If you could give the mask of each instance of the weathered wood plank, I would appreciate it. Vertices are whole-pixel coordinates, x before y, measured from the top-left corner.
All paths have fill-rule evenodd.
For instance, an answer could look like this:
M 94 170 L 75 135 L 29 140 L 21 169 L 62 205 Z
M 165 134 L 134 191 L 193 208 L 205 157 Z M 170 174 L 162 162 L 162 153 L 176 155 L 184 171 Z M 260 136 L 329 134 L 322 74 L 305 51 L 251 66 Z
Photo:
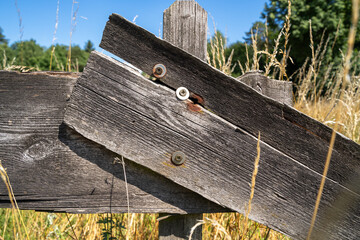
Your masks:
M 160 81 L 174 89 L 182 86 L 187 88 L 192 92 L 201 96 L 204 100 L 203 104 L 213 112 L 255 136 L 261 131 L 263 141 L 318 173 L 322 173 L 327 153 L 332 130 L 328 127 L 286 105 L 275 101 L 262 95 L 234 78 L 227 76 L 191 55 L 167 42 L 156 37 L 147 31 L 116 14 L 112 14 L 105 28 L 100 46 L 106 50 L 122 58 L 150 75 L 155 64 L 162 63 L 167 67 L 167 75 Z M 360 146 L 338 133 L 328 175 L 330 179 L 345 185 L 354 178 L 360 178 L 359 164 L 360 160 Z M 359 188 L 351 185 L 351 190 L 360 194 Z
M 8 174 L 20 208 L 25 209 L 79 213 L 116 212 L 127 212 L 127 202 L 122 164 L 115 161 L 118 155 L 83 137 L 63 124 L 64 108 L 69 97 L 78 75 L 66 73 L 28 73 L 24 74 L 0 71 L 0 159 Z M 153 213 L 162 212 L 177 213 L 222 212 L 227 210 L 143 167 L 125 159 L 131 212 L 142 212 Z M 0 208 L 11 207 L 5 185 L 0 182 Z
M 111 150 L 128 158 L 215 202 L 239 212 L 243 213 L 249 196 L 251 178 L 256 151 L 257 139 L 233 125 L 188 100 L 182 102 L 176 99 L 175 92 L 162 85 L 152 82 L 119 62 L 97 52 L 93 52 L 82 76 L 78 79 L 65 114 L 65 122 L 79 133 Z M 296 239 L 305 238 L 309 225 L 320 181 L 321 175 L 287 155 L 283 154 L 262 141 L 259 173 L 256 179 L 256 186 L 250 218 L 287 234 Z M 360 234 L 360 230 L 356 227 L 360 224 L 360 212 L 359 195 L 328 178 L 326 184 L 315 229 L 322 234 L 331 233 L 330 239 L 353 239 Z M 185 152 L 186 160 L 184 165 L 176 167 L 170 163 L 171 154 L 176 151 Z M 345 200 L 349 202 L 345 209 L 332 207 L 333 202 Z M 343 221 L 331 222 L 327 214 L 330 210 Z
M 243 75 L 238 77 L 237 79 L 251 87 L 260 93 L 277 101 L 281 103 L 291 106 L 293 105 L 293 87 L 291 81 L 283 81 L 271 79 L 267 77 L 256 71 L 251 71 L 253 72 L 248 72 Z
M 181 1 L 177 0 L 169 8 L 164 11 L 163 20 L 163 38 L 167 41 L 184 50 L 196 56 L 206 62 L 207 50 L 207 13 L 197 2 L 193 1 Z

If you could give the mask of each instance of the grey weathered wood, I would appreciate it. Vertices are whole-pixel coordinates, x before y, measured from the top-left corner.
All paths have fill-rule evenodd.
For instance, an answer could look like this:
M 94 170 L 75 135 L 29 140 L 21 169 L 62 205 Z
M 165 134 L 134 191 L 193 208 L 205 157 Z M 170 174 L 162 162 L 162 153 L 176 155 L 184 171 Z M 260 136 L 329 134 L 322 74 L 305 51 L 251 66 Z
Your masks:
M 260 131 L 262 135 L 262 140 L 271 146 L 318 173 L 322 174 L 332 132 L 330 128 L 301 113 L 287 105 L 266 97 L 239 81 L 224 74 L 188 53 L 156 37 L 147 31 L 116 14 L 112 14 L 105 28 L 100 46 L 106 50 L 122 58 L 150 75 L 155 64 L 162 63 L 167 67 L 167 75 L 160 80 L 166 85 L 174 89 L 183 86 L 203 98 L 202 104 L 213 112 L 254 136 Z M 328 178 L 345 185 L 353 178 L 360 178 L 360 172 L 357 167 L 360 161 L 360 146 L 344 136 L 337 134 L 335 145 L 328 174 Z M 351 190 L 360 195 L 360 188 L 351 185 Z
M 159 221 L 159 239 L 166 240 L 176 240 L 189 239 L 190 234 L 192 229 L 197 223 L 203 219 L 203 214 L 196 214 L 176 215 L 160 214 L 159 218 L 165 218 Z M 202 240 L 202 230 L 201 226 L 197 226 L 192 235 L 192 240 Z
M 163 38 L 167 41 L 184 50 L 196 56 L 206 62 L 207 50 L 207 12 L 196 2 L 192 0 L 184 1 L 176 0 L 170 7 L 164 11 L 163 20 Z
M 48 72 L 44 73 L 24 73 L 8 72 L 0 71 L 0 159 L 8 174 L 20 209 L 81 213 L 118 212 L 127 212 L 127 202 L 122 164 L 114 162 L 118 155 L 83 137 L 63 124 L 64 108 L 77 78 L 78 74 Z M 158 212 L 181 213 L 190 213 L 228 211 L 194 193 L 139 165 L 125 159 L 131 212 L 154 213 Z M 0 180 L 0 208 L 11 207 L 5 185 Z
M 291 106 L 293 105 L 293 87 L 291 81 L 283 81 L 271 79 L 261 74 L 261 72 L 248 72 L 241 76 L 236 79 L 246 84 L 256 90 L 262 94 L 275 100 L 281 103 Z
M 136 71 L 130 69 L 123 64 L 100 53 L 93 52 L 82 76 L 78 79 L 65 114 L 65 122 L 82 135 L 135 162 L 150 169 L 214 202 L 238 212 L 244 213 L 249 196 L 253 164 L 256 154 L 257 138 L 188 100 L 178 101 L 173 90 L 144 78 Z M 250 218 L 287 234 L 296 239 L 302 239 L 306 237 L 321 177 L 320 174 L 262 141 L 260 164 Z M 322 234 L 331 233 L 330 239 L 354 239 L 359 235 L 360 213 L 359 194 L 348 189 L 358 189 L 360 186 L 345 186 L 327 178 L 315 230 Z M 186 155 L 186 161 L 184 165 L 176 167 L 170 163 L 171 154 L 175 151 L 183 151 Z M 332 204 L 347 200 L 346 208 L 333 208 Z M 328 214 L 331 210 L 341 221 L 332 222 Z M 354 168 L 360 167 L 357 163 Z
M 182 1 L 176 0 L 169 8 L 164 11 L 163 18 L 163 39 L 184 50 L 205 61 L 206 61 L 207 51 L 207 12 L 196 2 L 192 0 Z M 165 221 L 159 222 L 159 239 L 164 240 L 171 240 L 188 239 L 188 234 L 193 226 L 196 224 L 196 219 L 202 219 L 202 214 L 191 215 L 179 215 L 169 218 Z M 202 225 L 197 228 L 197 229 L 193 239 L 202 239 Z

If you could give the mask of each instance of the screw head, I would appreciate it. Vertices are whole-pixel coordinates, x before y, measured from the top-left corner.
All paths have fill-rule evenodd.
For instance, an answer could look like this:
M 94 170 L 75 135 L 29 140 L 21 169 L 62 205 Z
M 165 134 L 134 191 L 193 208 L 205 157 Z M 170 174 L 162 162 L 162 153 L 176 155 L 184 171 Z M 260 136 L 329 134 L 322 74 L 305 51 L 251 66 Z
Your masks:
M 189 98 L 190 94 L 188 89 L 184 87 L 179 87 L 176 91 L 176 95 L 178 99 L 183 101 Z
M 187 92 L 185 89 L 181 89 L 179 93 L 179 95 L 183 97 L 186 96 Z
M 161 64 L 156 64 L 153 68 L 153 75 L 157 78 L 161 78 L 165 76 L 167 71 L 165 65 Z
M 178 166 L 183 164 L 185 161 L 185 155 L 184 153 L 180 151 L 177 151 L 173 153 L 171 159 L 171 161 L 173 164 Z

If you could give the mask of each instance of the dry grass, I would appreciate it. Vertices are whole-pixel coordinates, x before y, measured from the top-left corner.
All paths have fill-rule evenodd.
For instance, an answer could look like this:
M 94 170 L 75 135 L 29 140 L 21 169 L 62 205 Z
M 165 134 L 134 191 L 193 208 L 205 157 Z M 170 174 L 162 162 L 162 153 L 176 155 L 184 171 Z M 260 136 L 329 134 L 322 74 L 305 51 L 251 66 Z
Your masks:
M 208 46 L 210 54 L 207 55 L 207 62 L 211 65 L 217 68 L 221 71 L 230 76 L 233 71 L 234 71 L 235 66 L 236 65 L 232 66 L 232 59 L 234 51 L 232 49 L 232 51 L 230 55 L 226 60 L 225 52 L 226 44 L 226 38 L 222 38 L 217 34 L 218 32 L 215 27 L 215 22 L 214 25 L 214 31 L 215 33 L 214 38 L 210 38 L 210 45 Z
M 5 217 L 1 220 L 0 237 L 7 239 L 26 239 L 20 237 L 19 233 L 24 234 L 24 228 L 29 229 L 29 239 L 87 239 L 91 240 L 100 239 L 105 229 L 110 229 L 110 223 L 101 223 L 109 217 L 109 214 L 68 214 L 69 220 L 65 213 L 44 213 L 32 211 L 19 211 L 24 220 L 24 226 L 19 230 L 14 223 L 14 214 L 12 209 L 0 209 L 0 215 Z M 244 216 L 238 213 L 215 213 L 213 214 L 204 214 L 204 219 L 200 223 L 203 227 L 203 239 L 238 239 L 245 233 L 245 239 L 250 239 L 254 240 L 261 239 L 282 239 L 287 240 L 287 237 L 261 224 L 249 220 L 246 224 L 247 231 L 243 232 L 243 227 L 246 221 Z M 112 214 L 113 226 L 112 236 L 118 239 L 158 239 L 158 227 L 157 214 Z
M 19 211 L 24 220 L 24 225 L 19 230 L 17 223 L 14 222 L 15 214 L 12 209 L 0 209 L 0 215 L 5 217 L 0 219 L 0 237 L 6 239 L 88 239 L 90 240 L 101 239 L 105 229 L 110 230 L 110 221 L 106 221 L 110 215 L 108 214 L 76 214 L 54 213 L 44 213 L 32 211 Z M 112 214 L 113 227 L 111 235 L 117 239 L 157 239 L 158 232 L 157 229 L 156 214 Z M 24 238 L 24 229 L 28 229 L 29 237 Z M 131 226 L 126 225 L 130 222 Z
M 330 141 L 329 148 L 325 164 L 321 182 L 318 193 L 310 226 L 307 237 L 307 240 L 310 240 L 313 228 L 316 220 L 318 209 L 320 203 L 323 190 L 325 183 L 326 178 L 329 167 L 336 136 L 336 132 L 338 128 L 339 124 L 340 117 L 343 111 L 342 107 L 345 103 L 343 100 L 344 91 L 346 91 L 347 82 L 347 78 L 351 80 L 348 76 L 351 66 L 351 62 L 352 55 L 355 39 L 356 30 L 358 22 L 359 16 L 359 0 L 352 0 L 353 4 L 352 23 L 349 33 L 348 40 L 348 46 L 347 53 L 345 57 L 345 62 L 343 70 L 343 75 L 339 82 L 341 83 L 341 87 L 339 89 L 339 99 L 340 103 L 336 109 L 335 119 L 335 123 Z M 316 95 L 316 85 L 315 87 L 315 97 Z M 316 84 L 316 77 L 315 79 L 314 79 Z M 316 103 L 316 97 L 315 99 L 315 105 Z M 311 39 L 312 41 L 312 34 Z
M 49 70 L 50 72 L 52 69 L 52 62 L 55 51 L 55 45 L 56 35 L 58 27 L 59 21 L 59 14 L 60 0 L 57 1 L 56 18 L 54 30 L 52 42 L 52 47 L 50 59 Z
M 255 190 L 254 192 L 255 188 L 256 178 L 258 171 L 260 156 L 260 131 L 258 135 L 257 148 L 257 155 L 254 162 L 254 168 L 252 176 L 251 187 L 251 191 L 247 208 L 245 215 L 245 219 L 244 224 L 242 228 L 243 229 L 243 233 L 241 239 L 243 240 L 247 233 L 249 232 L 248 225 L 248 218 L 251 211 L 251 203 L 254 196 Z M 254 232 L 252 231 L 250 231 L 250 232 Z
M 71 17 L 71 24 L 70 35 L 70 39 L 68 53 L 67 60 L 68 58 L 67 65 L 67 70 L 70 71 L 71 71 L 71 63 L 72 65 L 71 58 L 71 53 L 72 37 L 73 33 L 74 33 L 77 22 L 76 23 L 77 13 L 79 8 L 78 3 L 74 0 L 73 0 L 72 4 Z M 77 7 L 75 11 L 74 12 L 74 7 L 76 3 L 77 5 Z
M 321 42 L 315 48 L 315 44 L 311 42 L 312 56 L 304 62 L 303 67 L 292 77 L 298 81 L 296 100 L 293 107 L 333 128 L 338 123 L 338 131 L 360 144 L 360 76 L 356 75 L 354 71 L 347 74 L 343 66 L 335 72 L 331 63 L 324 67 L 323 61 L 326 50 L 330 43 L 323 35 Z M 39 213 L 32 211 L 19 211 L 15 206 L 11 209 L 0 209 L 0 239 L 26 239 L 26 228 L 30 239 L 100 239 L 105 230 L 111 232 L 113 237 L 121 239 L 157 239 L 158 233 L 158 223 L 156 214 L 75 214 L 49 213 Z M 238 213 L 216 213 L 214 214 L 204 214 L 204 218 L 196 227 L 203 225 L 203 239 L 239 239 L 242 235 L 247 239 L 290 239 L 285 236 L 249 219 Z M 265 75 L 274 78 L 287 80 L 291 78 L 286 75 L 286 64 L 289 58 L 288 39 L 290 32 L 290 25 L 291 7 L 288 12 L 285 24 L 279 35 L 271 53 L 267 45 L 263 50 L 257 48 L 257 36 L 254 34 L 252 47 L 255 53 L 251 63 L 249 56 L 245 65 L 239 64 L 243 72 L 259 68 L 258 60 L 261 56 L 265 56 L 266 64 L 263 70 Z M 232 55 L 226 60 L 225 55 L 225 44 L 224 39 L 216 37 L 210 43 L 210 50 L 212 57 L 208 59 L 208 63 L 231 75 L 233 69 L 232 64 Z M 6 61 L 2 63 L 3 69 L 17 68 L 11 63 L 7 63 Z M 285 46 L 279 46 L 280 38 L 284 38 Z M 349 63 L 349 59 L 344 57 L 344 66 Z M 341 84 L 344 75 L 347 84 Z M 76 10 L 72 15 L 76 21 Z M 331 45 L 333 49 L 337 37 Z M 10 181 L 3 177 L 5 183 Z M 21 223 L 20 216 L 22 216 L 23 222 Z M 71 66 L 69 61 L 67 68 Z M 57 64 L 56 55 L 54 59 Z

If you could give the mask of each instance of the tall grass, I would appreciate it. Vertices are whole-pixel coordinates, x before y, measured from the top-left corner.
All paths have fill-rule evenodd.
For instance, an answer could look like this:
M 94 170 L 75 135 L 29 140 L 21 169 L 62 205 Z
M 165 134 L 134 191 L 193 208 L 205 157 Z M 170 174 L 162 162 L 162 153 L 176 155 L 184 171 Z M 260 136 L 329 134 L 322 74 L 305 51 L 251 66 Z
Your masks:
M 258 135 L 257 148 L 257 155 L 255 159 L 254 166 L 254 170 L 252 176 L 251 187 L 251 191 L 247 208 L 245 215 L 245 220 L 243 228 L 243 233 L 241 239 L 243 240 L 246 235 L 249 231 L 249 230 L 247 227 L 248 223 L 247 225 L 249 219 L 248 218 L 251 211 L 251 203 L 254 196 L 255 190 L 254 192 L 255 188 L 256 178 L 258 171 L 260 156 L 260 131 Z M 250 238 L 249 236 L 248 238 Z
M 50 59 L 49 70 L 50 72 L 52 69 L 52 62 L 55 51 L 55 45 L 56 35 L 58 27 L 59 21 L 59 14 L 60 0 L 57 1 L 56 18 L 54 30 L 52 41 L 52 47 Z
M 0 159 L 0 175 L 7 189 L 12 208 L 11 207 L 12 214 L 15 219 L 14 230 L 14 237 L 15 237 L 19 235 L 21 239 L 29 239 L 29 237 L 28 232 L 26 227 L 22 228 L 24 226 L 24 222 L 21 214 L 19 210 L 18 205 L 15 198 L 12 187 L 11 186 L 10 180 L 7 174 L 5 169 L 2 165 Z M 22 230 L 22 229 L 24 230 L 24 235 Z
M 23 38 L 24 28 L 22 22 L 22 18 L 20 8 L 19 9 L 17 0 L 15 0 L 15 5 L 18 16 L 19 26 L 19 33 L 20 49 L 20 62 L 22 66 L 23 64 Z
M 71 67 L 72 64 L 71 59 L 71 50 L 72 40 L 72 36 L 76 28 L 77 23 L 76 18 L 77 20 L 77 15 L 79 8 L 79 3 L 74 0 L 73 0 L 72 4 L 71 17 L 71 23 L 70 36 L 70 40 L 69 44 L 68 53 L 67 60 L 68 58 L 67 65 L 67 70 L 70 71 L 71 71 L 72 68 Z M 76 7 L 75 11 L 74 12 L 74 7 Z
M 311 54 L 300 69 L 292 76 L 288 76 L 286 71 L 287 63 L 291 61 L 288 38 L 291 33 L 291 3 L 289 0 L 289 6 L 285 24 L 275 41 L 271 53 L 267 44 L 264 49 L 257 49 L 257 33 L 252 36 L 252 45 L 246 47 L 252 47 L 255 56 L 251 59 L 247 53 L 247 63 L 238 63 L 243 72 L 259 69 L 259 57 L 265 57 L 264 75 L 283 80 L 296 79 L 298 83 L 294 104 L 295 108 L 331 127 L 335 127 L 340 132 L 360 144 L 360 76 L 356 74 L 356 68 L 349 72 L 351 61 L 348 53 L 344 57 L 342 66 L 335 68 L 332 63 L 323 64 L 326 51 L 329 47 L 334 48 L 337 32 L 333 43 L 329 43 L 329 38 L 325 39 L 325 32 L 321 41 L 317 45 L 311 40 Z M 157 239 L 158 233 L 158 227 L 157 214 L 74 214 L 52 213 L 39 213 L 32 211 L 18 211 L 15 204 L 12 209 L 0 209 L 0 239 L 24 239 L 28 235 L 28 239 L 104 239 L 104 232 L 111 232 L 111 236 L 120 239 Z M 239 213 L 213 213 L 204 215 L 203 220 L 194 227 L 203 225 L 203 239 L 238 239 L 242 236 L 246 236 L 246 239 L 288 239 L 287 237 L 251 220 Z M 215 35 L 209 46 L 211 54 L 208 59 L 208 63 L 230 75 L 234 67 L 232 60 L 232 53 L 227 60 L 225 54 L 226 41 Z M 2 68 L 9 68 L 13 64 L 4 62 Z M 76 9 L 71 15 L 76 26 Z M 71 69 L 71 60 L 69 60 L 66 69 Z M 352 61 L 356 61 L 360 57 L 355 55 Z M 71 46 L 68 58 L 71 59 Z M 70 36 L 74 29 L 73 22 Z M 284 42 L 284 46 L 280 46 L 280 42 Z M 4 182 L 10 182 L 3 177 Z M 24 221 L 19 220 L 21 215 Z M 311 30 L 311 20 L 309 24 Z
M 343 91 L 346 90 L 347 82 L 348 74 L 350 70 L 351 65 L 350 60 L 351 62 L 352 55 L 355 39 L 356 30 L 358 22 L 359 16 L 359 0 L 353 0 L 352 3 L 353 3 L 352 22 L 348 38 L 348 47 L 343 70 L 343 75 L 340 82 L 341 87 L 339 95 L 340 107 L 336 109 L 335 118 L 335 125 L 334 125 L 327 156 L 323 173 L 321 182 L 318 193 L 309 231 L 308 230 L 307 240 L 310 240 L 313 228 L 314 227 L 320 202 L 328 170 L 335 141 L 337 128 L 338 129 L 340 117 L 342 112 L 342 106 L 344 102 L 342 97 L 343 95 Z M 315 103 L 316 105 L 316 98 Z

